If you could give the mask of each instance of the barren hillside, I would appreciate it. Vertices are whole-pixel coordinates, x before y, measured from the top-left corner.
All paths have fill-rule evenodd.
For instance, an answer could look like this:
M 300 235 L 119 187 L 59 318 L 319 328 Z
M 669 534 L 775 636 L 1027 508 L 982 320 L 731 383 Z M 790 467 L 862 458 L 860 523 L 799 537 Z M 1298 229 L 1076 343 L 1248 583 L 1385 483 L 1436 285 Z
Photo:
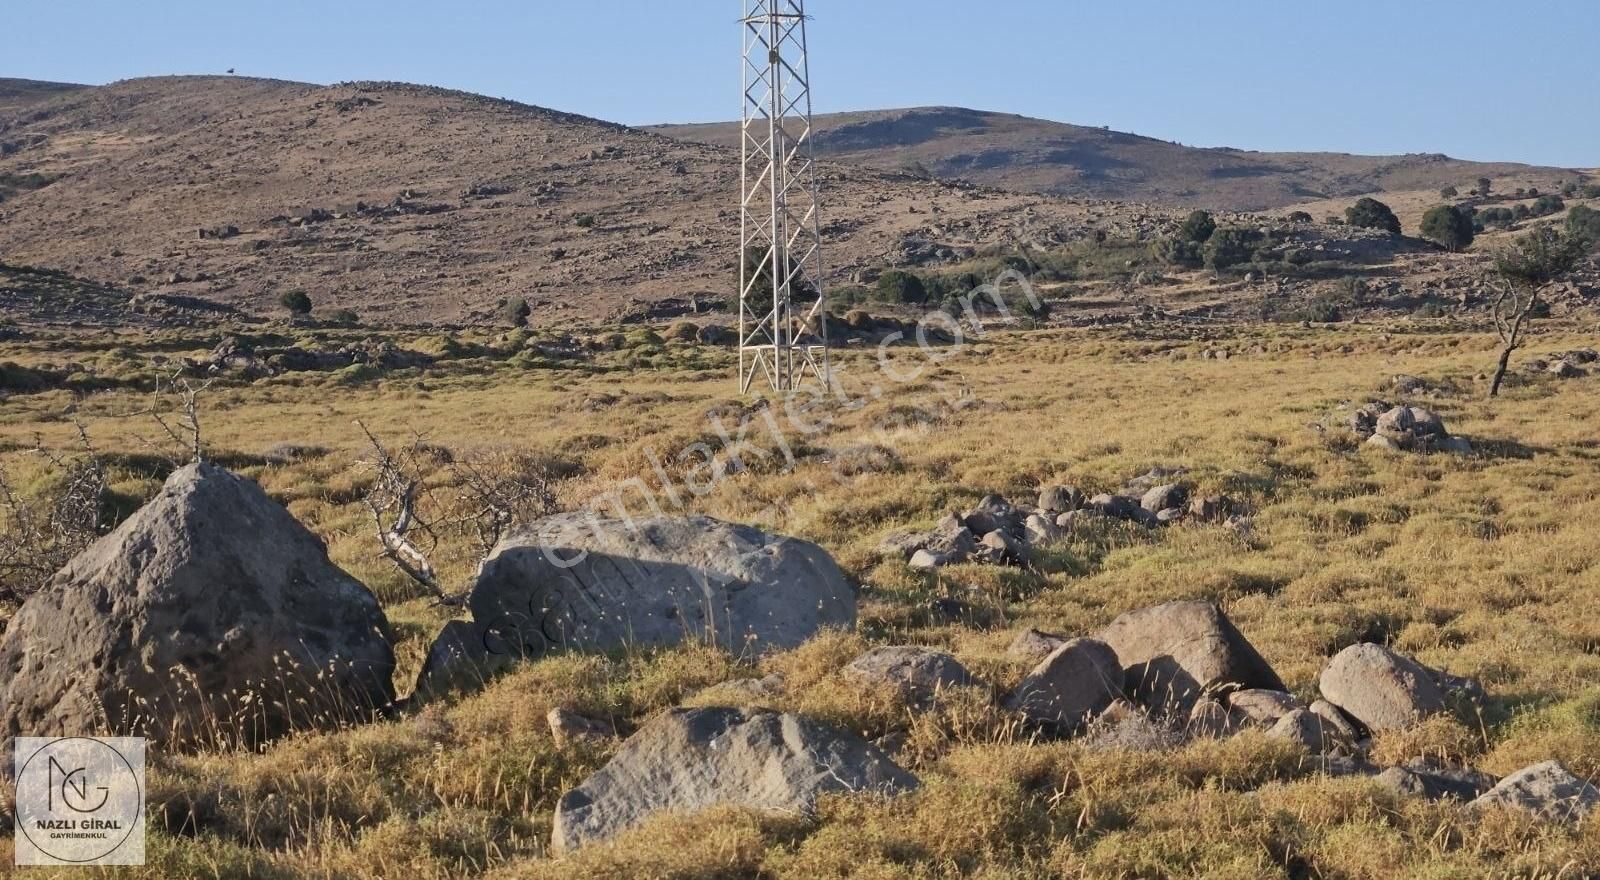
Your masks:
M 1357 156 L 1333 153 L 1264 153 L 1222 148 L 1201 149 L 1137 135 L 997 113 L 942 107 L 833 114 L 817 118 L 819 152 L 836 160 L 894 170 L 921 169 L 941 178 L 957 177 L 1008 190 L 1243 211 L 1267 210 L 1318 200 L 1393 191 L 1434 190 L 1451 184 L 1465 188 L 1478 177 L 1532 179 L 1546 186 L 1573 171 L 1504 163 L 1475 163 L 1433 154 L 1398 156 Z M 736 123 L 657 126 L 652 131 L 691 141 L 730 146 L 739 144 Z
M 524 296 L 540 315 L 614 319 L 686 293 L 729 295 L 736 251 L 737 156 L 722 148 L 690 144 L 605 122 L 468 94 L 400 84 L 314 85 L 232 77 L 169 77 L 74 89 L 9 82 L 4 94 L 29 96 L 23 105 L 0 103 L 0 177 L 23 182 L 0 202 L 0 260 L 69 272 L 101 284 L 213 299 L 259 312 L 273 310 L 283 291 L 304 288 L 320 308 L 352 307 L 366 320 L 393 322 L 470 321 L 488 316 L 505 297 Z M 1068 235 L 1095 209 L 1063 200 L 956 187 L 868 169 L 826 166 L 828 263 L 837 279 L 915 250 L 957 249 Z M 1138 208 L 1115 213 L 1138 223 Z

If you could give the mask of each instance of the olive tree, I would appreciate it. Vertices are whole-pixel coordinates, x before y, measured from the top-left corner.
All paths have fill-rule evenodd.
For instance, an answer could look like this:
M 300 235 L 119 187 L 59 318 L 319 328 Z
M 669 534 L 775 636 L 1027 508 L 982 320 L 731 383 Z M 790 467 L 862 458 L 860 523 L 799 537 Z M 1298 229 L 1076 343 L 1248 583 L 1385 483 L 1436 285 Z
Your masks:
M 1498 397 L 1513 352 L 1521 346 L 1528 322 L 1540 309 L 1543 290 L 1572 272 L 1587 255 L 1592 243 L 1580 236 L 1567 234 L 1546 225 L 1520 238 L 1496 257 L 1492 317 L 1503 346 L 1491 384 L 1490 397 Z

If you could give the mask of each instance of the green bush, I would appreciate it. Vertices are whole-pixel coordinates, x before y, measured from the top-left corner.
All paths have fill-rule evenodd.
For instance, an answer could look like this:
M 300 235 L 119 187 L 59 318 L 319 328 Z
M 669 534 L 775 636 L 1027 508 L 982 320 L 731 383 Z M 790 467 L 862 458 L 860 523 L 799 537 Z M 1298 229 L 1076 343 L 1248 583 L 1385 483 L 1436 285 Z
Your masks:
M 302 289 L 296 289 L 285 292 L 280 298 L 280 304 L 294 315 L 301 316 L 310 314 L 313 309 L 313 303 L 307 292 Z
M 1440 196 L 1444 199 L 1456 199 L 1459 195 L 1459 190 L 1454 186 L 1445 186 L 1440 191 Z
M 1510 209 L 1502 207 L 1481 209 L 1475 216 L 1477 223 L 1486 228 L 1493 227 L 1507 228 L 1516 221 L 1515 213 Z
M 502 316 L 506 323 L 514 327 L 526 327 L 532 310 L 529 304 L 522 297 L 514 297 L 507 300 L 502 307 Z
M 1600 242 L 1600 212 L 1585 205 L 1576 205 L 1570 211 L 1566 219 L 1566 228 L 1571 235 L 1581 238 L 1591 243 Z
M 1400 221 L 1387 205 L 1370 197 L 1360 199 L 1357 203 L 1346 211 L 1346 218 L 1349 225 L 1363 228 L 1382 229 L 1398 236 L 1402 231 Z
M 1257 230 L 1239 227 L 1227 227 L 1216 230 L 1206 243 L 1204 251 L 1205 266 L 1214 270 L 1221 270 L 1243 263 L 1252 262 L 1264 236 Z
M 1537 217 L 1549 216 L 1565 210 L 1565 202 L 1557 195 L 1543 195 L 1536 199 L 1530 209 L 1531 213 Z
M 1183 223 L 1179 231 L 1179 238 L 1184 241 L 1199 243 L 1204 243 L 1210 239 L 1217 227 L 1216 221 L 1211 213 L 1201 210 L 1196 210 L 1189 214 Z
M 1204 264 L 1203 244 L 1177 237 L 1160 240 L 1155 247 L 1155 256 L 1164 263 L 1189 268 L 1198 268 Z
M 1431 209 L 1424 215 L 1421 225 L 1422 236 L 1443 246 L 1452 251 L 1459 251 L 1471 245 L 1474 238 L 1474 224 L 1472 218 L 1465 212 L 1454 206 L 1442 205 Z
M 928 298 L 928 292 L 922 278 L 915 274 L 900 270 L 888 270 L 881 275 L 876 284 L 876 292 L 880 300 L 895 303 L 925 303 Z

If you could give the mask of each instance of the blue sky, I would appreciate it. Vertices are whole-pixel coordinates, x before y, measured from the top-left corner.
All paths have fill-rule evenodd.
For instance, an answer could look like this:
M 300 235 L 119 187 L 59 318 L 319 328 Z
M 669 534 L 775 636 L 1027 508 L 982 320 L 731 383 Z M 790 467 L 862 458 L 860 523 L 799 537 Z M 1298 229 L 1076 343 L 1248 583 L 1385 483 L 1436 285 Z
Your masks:
M 1195 145 L 1273 150 L 1318 149 L 1367 153 L 1445 152 L 1462 158 L 1600 167 L 1600 69 L 1592 42 L 1600 32 L 1600 0 L 1122 0 L 1087 2 L 1068 0 L 809 0 L 817 110 L 824 111 L 949 104 L 1111 127 Z M 321 0 L 55 0 L 12 0 L 4 15 L 14 36 L 0 60 L 0 76 L 101 83 L 137 75 L 224 72 L 318 82 L 390 78 L 459 88 L 632 124 L 720 120 L 738 114 L 738 0 Z

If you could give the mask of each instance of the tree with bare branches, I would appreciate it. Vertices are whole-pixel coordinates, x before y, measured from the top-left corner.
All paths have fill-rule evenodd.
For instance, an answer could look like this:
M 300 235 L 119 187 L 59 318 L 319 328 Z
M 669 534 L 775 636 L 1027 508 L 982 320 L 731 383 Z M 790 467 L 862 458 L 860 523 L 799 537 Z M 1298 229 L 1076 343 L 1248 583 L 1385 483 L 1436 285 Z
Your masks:
M 1489 396 L 1497 398 L 1508 370 L 1511 356 L 1522 344 L 1529 320 L 1535 316 L 1542 304 L 1541 295 L 1548 286 L 1570 274 L 1587 255 L 1592 243 L 1581 237 L 1565 234 L 1547 225 L 1517 239 L 1511 246 L 1496 256 L 1494 278 L 1485 281 L 1493 291 L 1492 316 L 1502 344 L 1502 349 L 1491 385 Z
M 465 592 L 449 590 L 430 561 L 444 540 L 462 539 L 474 542 L 479 556 L 486 556 L 513 525 L 552 513 L 555 505 L 548 468 L 542 459 L 523 450 L 491 449 L 459 455 L 429 444 L 419 435 L 404 447 L 391 452 L 364 423 L 356 422 L 372 449 L 368 464 L 376 475 L 363 499 L 373 519 L 383 558 L 390 560 L 406 577 L 423 588 L 441 605 L 459 606 L 465 603 Z M 444 486 L 430 487 L 426 478 L 430 460 L 447 468 L 448 478 Z
M 76 454 L 65 455 L 49 450 L 38 440 L 33 451 L 45 461 L 45 473 L 37 490 L 25 493 L 6 470 L 0 468 L 0 602 L 17 603 L 34 593 L 72 559 L 102 535 L 106 524 L 103 506 L 107 483 L 106 469 L 83 424 L 76 423 L 80 448 Z

